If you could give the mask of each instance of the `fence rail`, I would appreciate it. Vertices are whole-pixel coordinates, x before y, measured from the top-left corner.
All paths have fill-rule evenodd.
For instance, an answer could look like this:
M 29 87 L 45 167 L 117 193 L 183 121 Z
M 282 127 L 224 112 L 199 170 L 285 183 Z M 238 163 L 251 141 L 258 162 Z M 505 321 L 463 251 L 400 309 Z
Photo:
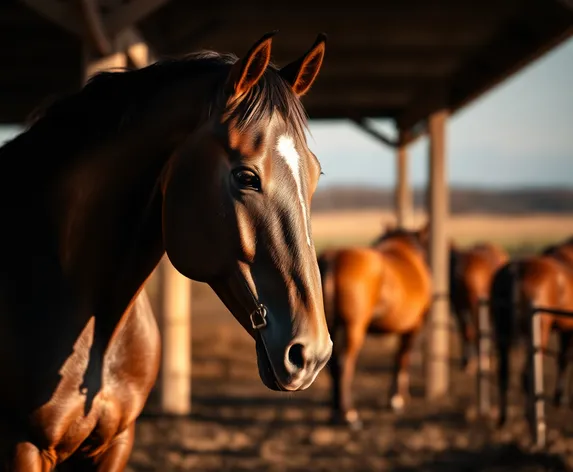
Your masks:
M 539 448 L 545 448 L 547 440 L 547 424 L 545 408 L 543 357 L 548 352 L 541 347 L 542 331 L 542 315 L 547 314 L 559 317 L 573 318 L 573 311 L 532 305 L 526 310 L 530 321 L 530 331 L 528 361 L 530 387 L 528 391 L 528 418 L 534 442 Z M 477 381 L 477 392 L 478 414 L 482 416 L 488 415 L 491 409 L 490 382 L 491 376 L 492 342 L 493 334 L 491 328 L 491 320 L 489 310 L 492 301 L 487 299 L 480 299 L 478 317 L 478 358 Z M 514 303 L 494 301 L 510 308 Z
M 535 443 L 539 447 L 545 447 L 547 440 L 547 424 L 545 408 L 544 375 L 543 360 L 544 352 L 541 345 L 542 335 L 542 314 L 548 314 L 559 317 L 573 318 L 573 311 L 564 310 L 532 305 L 529 307 L 529 311 L 531 326 L 531 331 L 530 360 L 529 365 L 531 369 L 530 376 L 531 386 L 530 384 L 529 406 L 531 409 L 531 426 Z

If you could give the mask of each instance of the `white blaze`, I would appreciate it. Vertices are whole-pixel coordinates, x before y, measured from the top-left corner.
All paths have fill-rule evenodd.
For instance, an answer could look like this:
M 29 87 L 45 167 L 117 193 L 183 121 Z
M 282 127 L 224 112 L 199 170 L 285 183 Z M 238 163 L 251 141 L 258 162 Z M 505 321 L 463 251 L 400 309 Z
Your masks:
M 302 184 L 300 176 L 300 156 L 297 151 L 292 138 L 286 135 L 281 135 L 278 140 L 276 148 L 279 154 L 284 160 L 292 173 L 296 184 L 299 202 L 303 211 L 304 226 L 308 245 L 312 246 L 311 238 L 309 232 L 308 216 L 304 198 L 302 191 Z

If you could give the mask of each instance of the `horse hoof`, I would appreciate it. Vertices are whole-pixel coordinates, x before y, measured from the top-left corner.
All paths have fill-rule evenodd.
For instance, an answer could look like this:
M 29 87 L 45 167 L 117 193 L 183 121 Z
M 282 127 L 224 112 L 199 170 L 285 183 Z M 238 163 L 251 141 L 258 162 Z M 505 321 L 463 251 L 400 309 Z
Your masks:
M 404 397 L 401 395 L 396 394 L 391 397 L 390 402 L 390 406 L 392 410 L 396 413 L 400 413 L 403 412 L 406 403 Z

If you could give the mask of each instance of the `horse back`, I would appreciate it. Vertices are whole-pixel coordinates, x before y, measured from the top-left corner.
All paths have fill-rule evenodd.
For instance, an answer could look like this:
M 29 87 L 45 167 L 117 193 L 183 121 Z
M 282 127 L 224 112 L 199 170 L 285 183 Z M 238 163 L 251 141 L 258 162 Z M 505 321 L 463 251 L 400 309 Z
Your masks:
M 502 249 L 489 243 L 488 244 L 468 251 L 464 263 L 461 276 L 464 284 L 468 289 L 468 291 L 472 296 L 474 304 L 480 298 L 487 298 L 489 293 L 491 283 L 494 273 L 509 260 L 507 253 Z
M 332 298 L 334 310 L 333 316 L 346 325 L 359 324 L 365 329 L 381 332 L 407 332 L 421 322 L 429 307 L 431 296 L 431 277 L 421 252 L 399 245 L 388 245 L 382 249 L 366 248 L 350 248 L 338 250 L 335 255 L 331 254 L 332 274 L 332 281 L 327 283 L 327 289 L 335 292 Z
M 551 257 L 545 256 L 533 256 L 512 262 L 503 266 L 495 275 L 491 292 L 492 314 L 494 323 L 500 323 L 499 330 L 524 333 L 528 332 L 528 319 L 527 314 L 530 307 L 545 307 L 564 310 L 573 310 L 573 270 Z M 564 330 L 573 330 L 573 319 L 556 317 L 546 313 L 544 319 L 549 323 L 554 323 Z

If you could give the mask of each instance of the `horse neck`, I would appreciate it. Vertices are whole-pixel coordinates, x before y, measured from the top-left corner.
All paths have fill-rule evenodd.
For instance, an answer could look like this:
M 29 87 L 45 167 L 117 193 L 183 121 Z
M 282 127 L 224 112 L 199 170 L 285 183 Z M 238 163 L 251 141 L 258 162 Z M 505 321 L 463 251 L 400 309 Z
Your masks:
M 6 198 L 3 205 L 23 233 L 39 232 L 39 243 L 32 249 L 23 234 L 16 234 L 8 241 L 4 241 L 27 260 L 17 262 L 29 266 L 35 266 L 38 280 L 60 279 L 60 285 L 71 283 L 75 297 L 87 311 L 121 314 L 158 263 L 164 252 L 162 239 L 161 216 L 162 197 L 158 185 L 161 173 L 178 144 L 198 126 L 204 103 L 204 91 L 195 86 L 196 91 L 184 97 L 185 106 L 173 95 L 173 104 L 166 100 L 161 107 L 172 112 L 166 120 L 141 119 L 138 126 L 126 131 L 119 131 L 114 137 L 88 149 L 72 150 L 51 166 L 42 162 L 42 177 L 30 177 L 34 182 L 17 210 Z M 58 155 L 57 139 L 44 129 L 48 125 L 40 125 L 30 130 L 12 147 L 19 155 L 10 162 L 21 162 L 32 153 L 51 149 L 50 154 Z M 22 176 L 26 174 L 24 167 L 15 163 L 12 170 Z M 56 124 L 54 132 L 67 133 Z M 42 261 L 58 261 L 49 264 Z

